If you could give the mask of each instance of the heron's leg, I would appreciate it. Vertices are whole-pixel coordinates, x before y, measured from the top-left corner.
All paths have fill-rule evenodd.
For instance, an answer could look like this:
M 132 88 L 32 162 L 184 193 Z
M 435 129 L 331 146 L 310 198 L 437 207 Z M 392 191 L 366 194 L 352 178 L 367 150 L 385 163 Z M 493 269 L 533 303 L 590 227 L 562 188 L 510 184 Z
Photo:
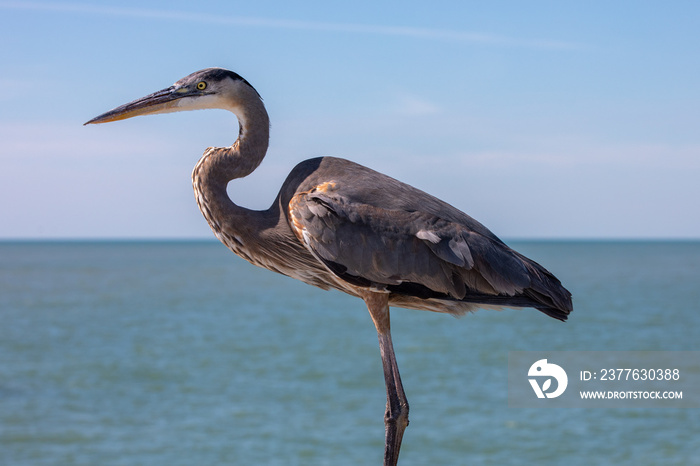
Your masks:
M 397 463 L 403 435 L 405 429 L 409 423 L 408 418 L 409 407 L 401 381 L 393 347 L 390 331 L 390 321 L 388 301 L 388 293 L 369 293 L 364 298 L 377 330 L 387 393 L 387 403 L 385 417 L 385 447 L 384 466 L 395 466 Z

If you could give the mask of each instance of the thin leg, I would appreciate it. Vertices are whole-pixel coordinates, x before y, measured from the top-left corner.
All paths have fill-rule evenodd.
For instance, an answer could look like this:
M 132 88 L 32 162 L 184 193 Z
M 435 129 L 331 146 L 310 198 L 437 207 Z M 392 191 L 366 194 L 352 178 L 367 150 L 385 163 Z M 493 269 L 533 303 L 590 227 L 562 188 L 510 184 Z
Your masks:
M 408 417 L 409 407 L 401 381 L 391 338 L 388 299 L 388 294 L 373 293 L 365 298 L 368 308 L 377 329 L 387 393 L 387 403 L 385 417 L 385 447 L 384 466 L 395 466 L 397 463 L 404 431 L 409 422 Z
M 378 334 L 387 391 L 387 404 L 385 416 L 385 449 L 384 466 L 396 466 L 404 432 L 409 422 L 408 417 L 409 407 L 401 381 L 392 343 L 390 332 Z

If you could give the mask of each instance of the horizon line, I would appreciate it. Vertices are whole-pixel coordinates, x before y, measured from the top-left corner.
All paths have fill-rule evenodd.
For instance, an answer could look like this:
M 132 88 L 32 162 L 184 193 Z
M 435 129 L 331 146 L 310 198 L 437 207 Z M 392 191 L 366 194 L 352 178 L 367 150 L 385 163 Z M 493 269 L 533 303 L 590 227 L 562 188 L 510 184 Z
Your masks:
M 119 242 L 123 243 L 136 242 L 148 242 L 152 243 L 165 242 L 202 242 L 221 243 L 216 237 L 192 236 L 173 237 L 137 236 L 111 237 L 82 237 L 78 236 L 70 237 L 0 237 L 0 243 L 81 243 L 98 243 Z M 562 236 L 558 237 L 546 236 L 512 237 L 505 236 L 500 239 L 509 242 L 613 242 L 617 243 L 628 242 L 700 242 L 700 237 L 688 236 L 672 237 L 668 236 L 648 237 L 599 236 L 591 237 Z

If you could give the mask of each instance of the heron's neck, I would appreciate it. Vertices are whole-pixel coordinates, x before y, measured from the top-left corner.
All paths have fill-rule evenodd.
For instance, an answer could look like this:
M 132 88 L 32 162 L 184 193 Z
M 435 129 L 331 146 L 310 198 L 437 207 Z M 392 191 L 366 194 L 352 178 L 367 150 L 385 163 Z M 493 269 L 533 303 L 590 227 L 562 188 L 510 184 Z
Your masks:
M 237 115 L 240 127 L 239 136 L 232 146 L 221 148 L 208 148 L 193 170 L 192 177 L 196 200 L 200 209 L 214 232 L 221 241 L 241 255 L 231 242 L 246 243 L 245 238 L 254 235 L 254 225 L 253 219 L 258 213 L 234 204 L 227 194 L 226 187 L 229 181 L 247 176 L 257 168 L 266 154 L 269 141 L 269 118 L 261 100 L 255 95 L 243 103 L 237 102 L 228 108 Z
M 197 178 L 199 178 L 201 188 L 212 186 L 225 189 L 227 183 L 231 180 L 247 176 L 255 170 L 261 162 L 267 151 L 269 140 L 269 118 L 260 98 L 256 98 L 244 105 L 232 105 L 229 109 L 235 113 L 238 118 L 240 127 L 238 137 L 232 146 L 221 148 L 211 147 L 206 150 L 193 172 L 193 180 L 197 189 Z

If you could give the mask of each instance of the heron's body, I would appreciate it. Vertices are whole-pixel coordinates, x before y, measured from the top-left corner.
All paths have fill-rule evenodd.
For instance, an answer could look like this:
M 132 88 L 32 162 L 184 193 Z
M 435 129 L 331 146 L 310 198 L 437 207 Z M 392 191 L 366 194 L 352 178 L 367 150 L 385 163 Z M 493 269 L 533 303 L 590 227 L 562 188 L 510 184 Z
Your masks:
M 233 251 L 253 264 L 300 280 L 323 289 L 334 288 L 359 297 L 365 291 L 388 293 L 389 305 L 399 307 L 462 314 L 485 306 L 540 307 L 558 316 L 551 302 L 539 302 L 526 293 L 533 279 L 541 281 L 552 280 L 551 274 L 509 248 L 480 223 L 446 203 L 417 189 L 354 162 L 333 157 L 323 157 L 304 161 L 293 169 L 270 208 L 263 211 L 250 211 L 234 205 L 221 187 L 217 215 L 200 191 L 195 170 L 194 184 L 201 209 L 218 238 Z M 523 292 L 500 296 L 491 284 L 480 276 L 480 271 L 472 272 L 474 286 L 461 288 L 459 281 L 464 282 L 456 254 L 445 261 L 431 250 L 460 234 L 466 235 L 492 256 L 490 262 L 483 261 L 481 268 L 488 267 L 492 282 L 504 285 L 517 281 L 522 282 Z M 369 188 L 357 189 L 357 179 L 363 179 Z M 246 221 L 235 222 L 239 209 Z M 317 234 L 305 241 L 304 230 Z M 437 244 L 431 241 L 431 234 L 443 239 Z M 443 245 L 446 255 L 452 254 L 448 243 Z M 512 278 L 509 283 L 501 275 Z M 318 246 L 312 249 L 307 243 Z
M 249 83 L 231 71 L 211 68 L 192 74 L 169 88 L 115 109 L 90 121 L 100 123 L 144 114 L 208 108 L 223 108 L 233 111 L 239 119 L 239 137 L 231 147 L 207 149 L 192 173 L 196 201 L 216 236 L 235 253 L 254 264 L 324 289 L 335 288 L 365 300 L 378 332 L 387 388 L 386 441 L 385 464 L 396 464 L 404 428 L 408 423 L 408 406 L 399 376 L 390 335 L 389 306 L 461 314 L 482 307 L 533 307 L 559 320 L 565 320 L 572 309 L 570 294 L 551 273 L 508 247 L 484 226 L 458 209 L 426 193 L 373 170 L 344 159 L 328 157 L 305 160 L 292 170 L 269 209 L 255 212 L 233 204 L 226 191 L 227 182 L 249 175 L 256 169 L 267 152 L 269 136 L 269 118 L 259 96 Z

